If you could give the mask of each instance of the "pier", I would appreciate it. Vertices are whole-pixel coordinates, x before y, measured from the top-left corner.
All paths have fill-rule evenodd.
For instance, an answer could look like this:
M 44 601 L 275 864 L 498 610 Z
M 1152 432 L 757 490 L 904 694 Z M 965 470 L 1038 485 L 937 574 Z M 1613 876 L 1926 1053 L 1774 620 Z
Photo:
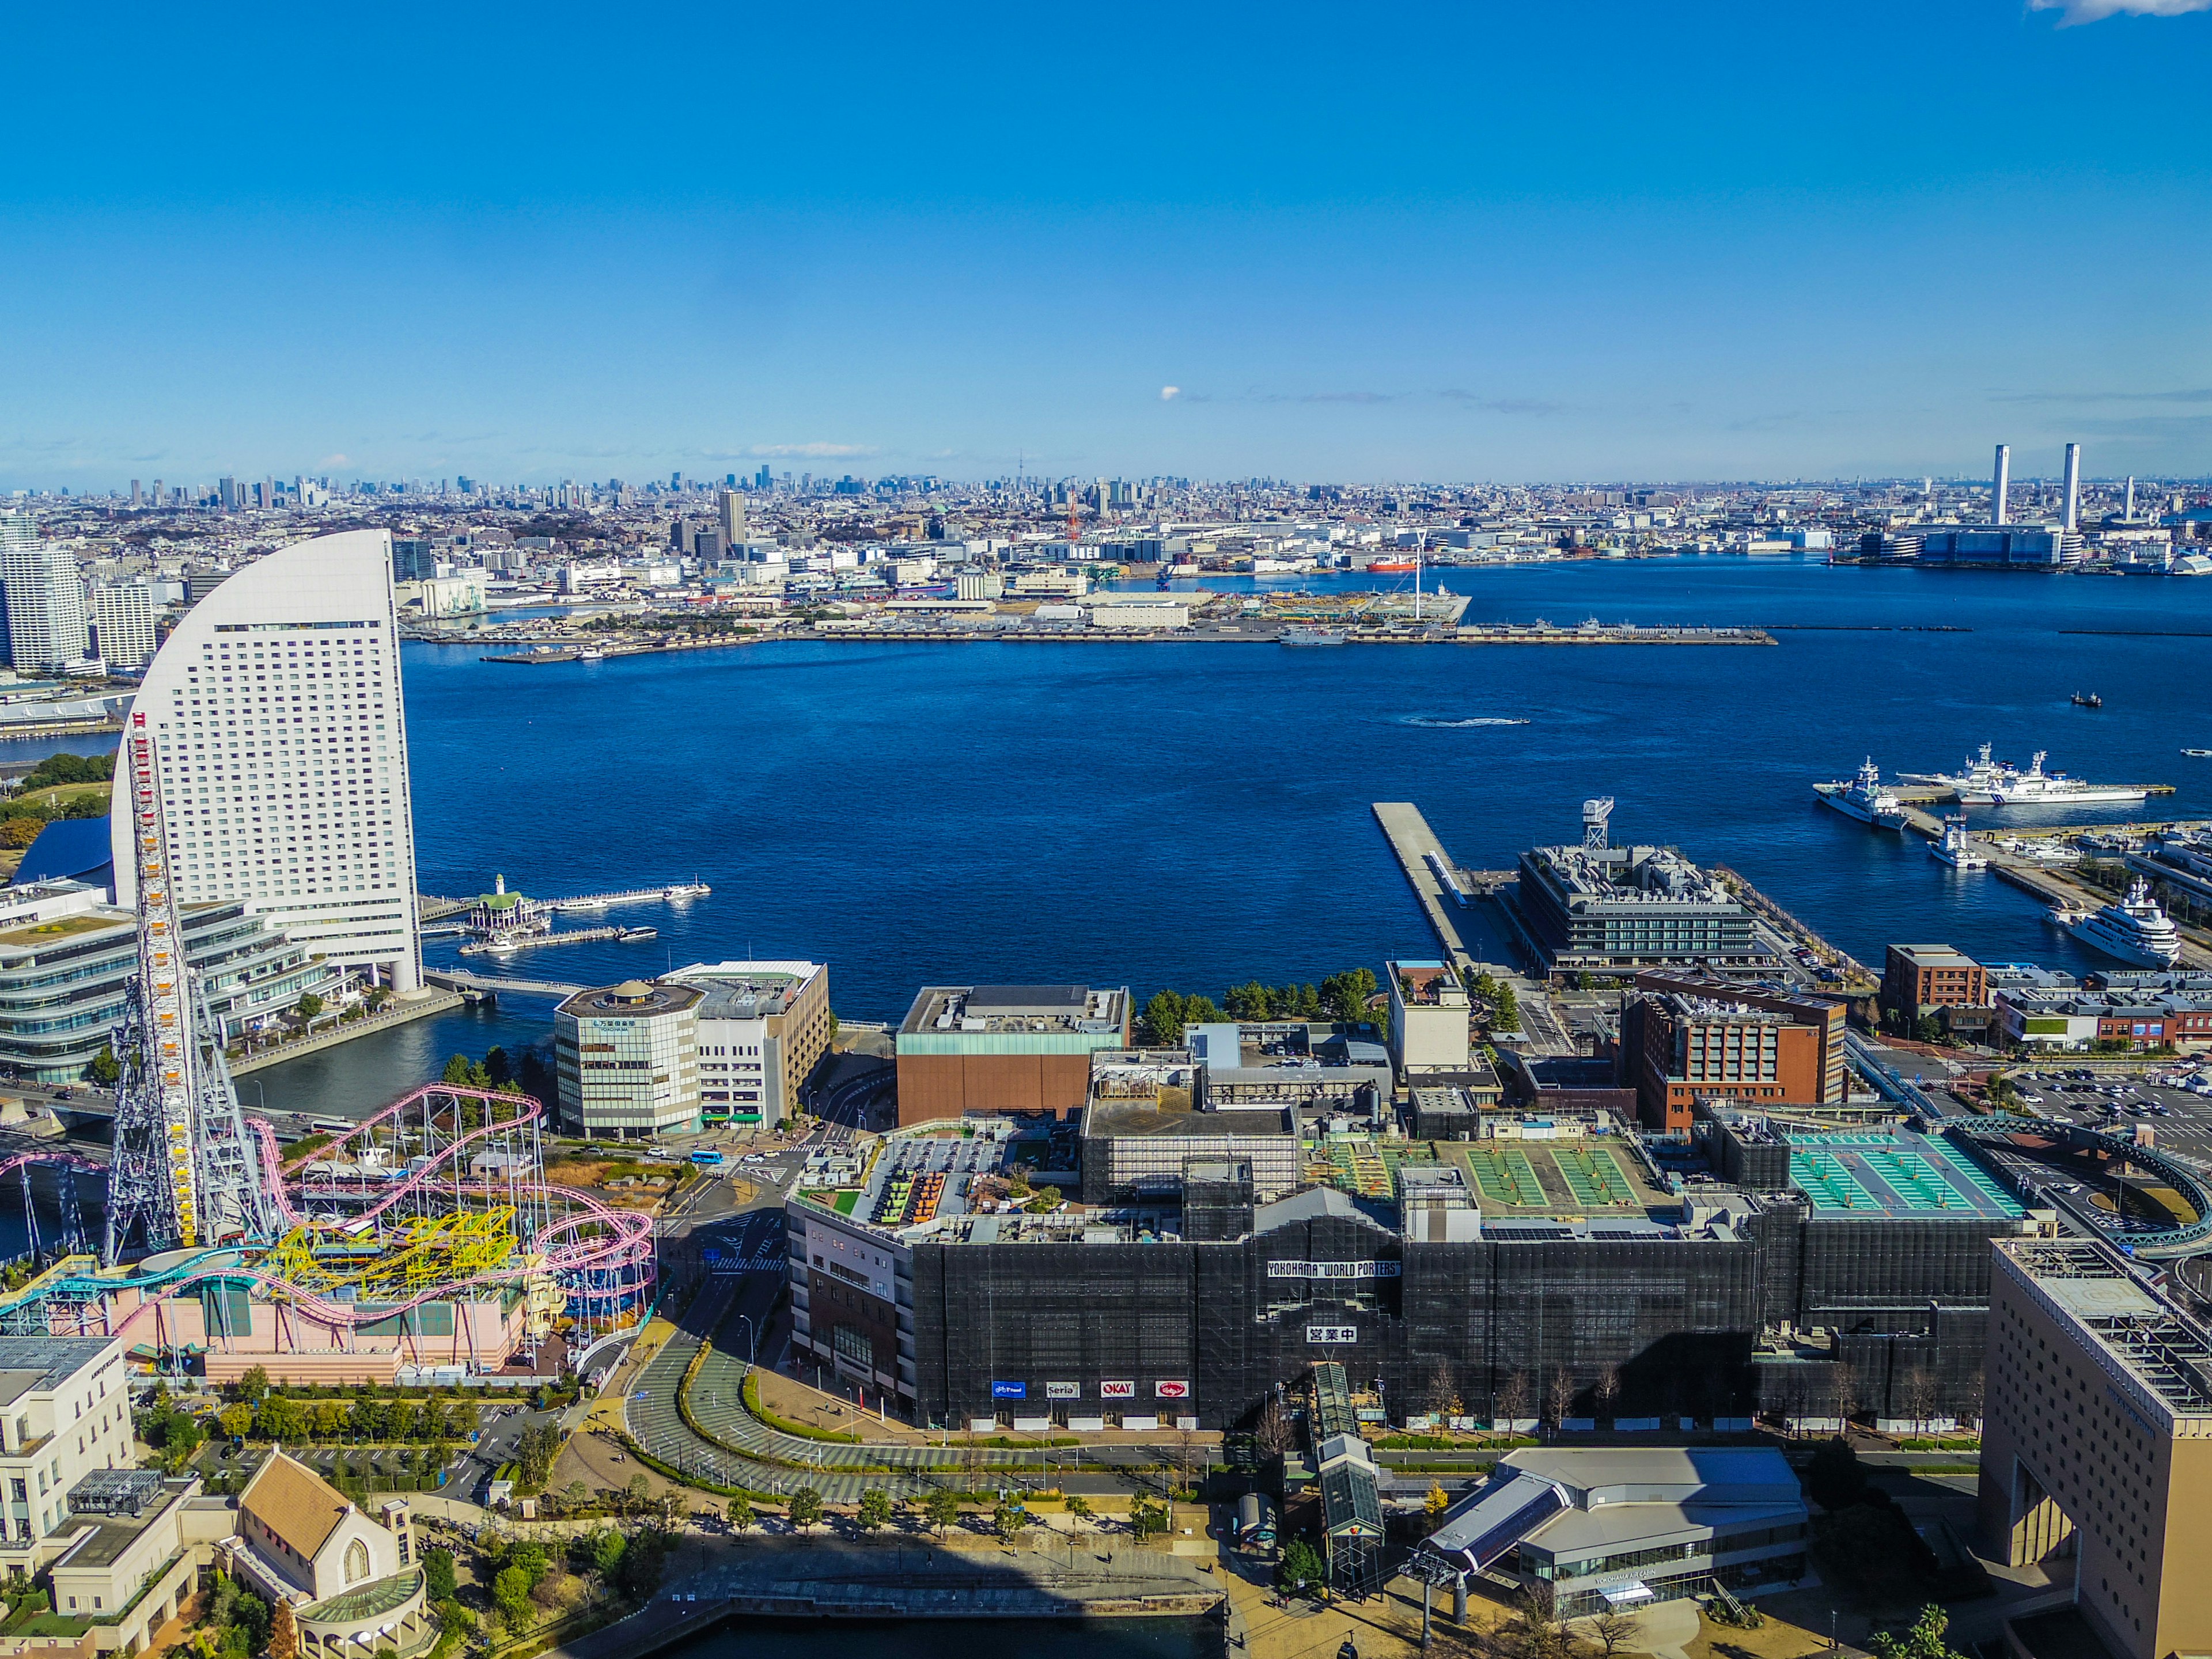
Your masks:
M 474 943 L 460 947 L 460 954 L 503 956 L 522 950 L 636 938 L 640 940 L 658 937 L 656 929 L 632 929 L 611 925 L 563 932 L 503 936 L 497 943 L 485 942 Z
M 709 895 L 712 890 L 706 883 L 695 882 L 596 894 L 589 894 L 547 902 L 552 910 L 561 913 L 598 910 L 618 905 L 654 902 L 679 902 Z
M 1439 867 L 1453 870 L 1440 842 L 1418 808 L 1409 802 L 1373 803 L 1371 808 L 1441 945 L 1448 964 L 1462 975 L 1482 966 L 1467 948 L 1455 920 L 1460 907 L 1438 873 Z

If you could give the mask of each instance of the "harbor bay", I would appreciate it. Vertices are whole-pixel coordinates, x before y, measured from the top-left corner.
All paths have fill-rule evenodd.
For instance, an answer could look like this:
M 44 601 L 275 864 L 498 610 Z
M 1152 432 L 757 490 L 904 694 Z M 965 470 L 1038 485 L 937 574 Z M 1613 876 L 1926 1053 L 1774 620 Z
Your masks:
M 457 896 L 508 884 L 542 897 L 699 878 L 710 897 L 627 913 L 659 937 L 564 948 L 554 979 L 599 984 L 704 959 L 805 956 L 828 962 L 842 1018 L 896 1021 L 917 987 L 951 974 L 1018 981 L 1076 979 L 1218 994 L 1231 981 L 1316 980 L 1347 964 L 1431 951 L 1431 932 L 1369 810 L 1376 799 L 1413 799 L 1463 866 L 1505 869 L 1523 848 L 1572 836 L 1583 796 L 1613 794 L 1615 839 L 1673 843 L 1699 860 L 1728 863 L 1853 956 L 1878 962 L 1889 939 L 1939 938 L 1985 960 L 2094 965 L 2028 891 L 1936 862 L 1920 836 L 1876 830 L 1819 805 L 1812 787 L 1873 757 L 1887 774 L 1959 770 L 1982 742 L 2024 765 L 2036 749 L 2075 775 L 2174 786 L 2147 805 L 1967 811 L 1976 828 L 2212 817 L 2212 770 L 2180 751 L 2212 734 L 2200 641 L 2161 635 L 2212 625 L 2212 583 L 1840 568 L 1806 560 L 1678 559 L 1449 571 L 1444 580 L 1471 591 L 1468 620 L 1735 623 L 1777 630 L 1776 648 L 1729 652 L 1564 652 L 1540 647 L 1408 654 L 1354 644 L 1329 652 L 1205 647 L 1125 655 L 792 641 L 718 653 L 611 660 L 518 677 L 467 647 L 410 647 L 404 658 L 422 889 Z M 387 1097 L 445 1054 L 527 1042 L 550 1030 L 550 1002 L 507 997 L 497 1011 L 449 1014 L 258 1074 L 273 1107 L 335 1091 L 356 1109 Z M 431 966 L 460 967 L 456 939 L 425 943 Z

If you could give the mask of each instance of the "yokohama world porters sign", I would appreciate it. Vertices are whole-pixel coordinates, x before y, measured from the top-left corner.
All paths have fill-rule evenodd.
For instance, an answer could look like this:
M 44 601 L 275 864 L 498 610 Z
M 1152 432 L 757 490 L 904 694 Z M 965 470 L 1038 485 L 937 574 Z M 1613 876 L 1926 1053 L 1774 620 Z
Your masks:
M 1366 1260 L 1363 1261 L 1276 1261 L 1267 1263 L 1267 1276 L 1271 1279 L 1300 1279 L 1357 1280 L 1397 1279 L 1402 1275 L 1401 1261 Z

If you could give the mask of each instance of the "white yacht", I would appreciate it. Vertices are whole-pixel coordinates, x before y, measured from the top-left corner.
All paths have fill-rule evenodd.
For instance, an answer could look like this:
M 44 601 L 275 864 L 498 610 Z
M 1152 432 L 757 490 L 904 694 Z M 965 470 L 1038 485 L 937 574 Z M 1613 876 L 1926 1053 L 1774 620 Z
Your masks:
M 1846 815 L 1882 829 L 1902 830 L 1907 819 L 1904 807 L 1896 796 L 1881 784 L 1879 769 L 1869 757 L 1850 784 L 1834 786 L 1820 793 L 1820 799 Z
M 2154 968 L 2171 967 L 2181 955 L 2179 930 L 2149 894 L 2147 884 L 2139 877 L 2132 882 L 2124 897 L 2092 912 L 2064 911 L 2058 919 L 2076 938 L 2100 953 L 2129 963 Z
M 1989 860 L 1967 834 L 1966 818 L 1961 816 L 1945 816 L 1942 837 L 1929 847 L 1929 855 L 1939 861 L 1960 871 L 1979 871 L 1988 867 Z

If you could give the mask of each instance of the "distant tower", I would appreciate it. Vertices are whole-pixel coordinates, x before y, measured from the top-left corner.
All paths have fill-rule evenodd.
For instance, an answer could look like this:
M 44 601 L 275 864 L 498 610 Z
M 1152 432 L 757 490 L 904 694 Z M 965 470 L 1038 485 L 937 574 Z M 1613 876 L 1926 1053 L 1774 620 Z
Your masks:
M 1993 526 L 2004 526 L 2009 522 L 2008 509 L 2009 462 L 2009 445 L 2001 443 L 1996 446 L 1994 464 L 1992 514 L 1990 521 Z
M 2078 528 L 2081 448 L 2079 442 L 2070 442 L 2066 445 L 2064 471 L 2063 529 L 2070 533 Z
M 733 488 L 720 491 L 719 504 L 720 527 L 726 550 L 737 547 L 744 541 L 748 532 L 746 502 L 744 495 Z
M 1615 804 L 1613 797 L 1588 799 L 1583 803 L 1583 846 L 1585 850 L 1601 852 L 1608 849 L 1608 820 Z
M 2124 514 L 2124 520 L 2131 522 L 2135 517 L 2136 479 L 2130 475 L 2126 480 Z

